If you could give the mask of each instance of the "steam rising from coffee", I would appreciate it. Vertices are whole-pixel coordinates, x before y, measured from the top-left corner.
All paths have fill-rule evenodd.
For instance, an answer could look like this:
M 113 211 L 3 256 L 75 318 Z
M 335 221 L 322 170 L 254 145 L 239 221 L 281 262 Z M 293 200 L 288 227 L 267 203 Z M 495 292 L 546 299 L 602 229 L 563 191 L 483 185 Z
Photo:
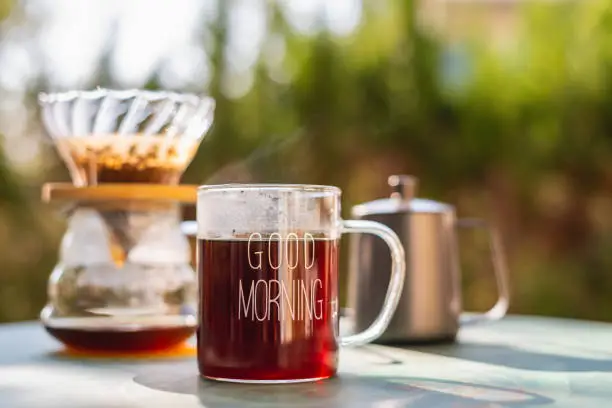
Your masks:
M 256 149 L 245 158 L 228 164 L 216 171 L 201 184 L 247 183 L 260 182 L 270 182 L 281 181 L 277 179 L 271 181 L 266 176 L 261 174 L 260 169 L 266 166 L 275 155 L 288 155 L 291 148 L 304 139 L 305 133 L 301 128 L 290 135 L 260 147 Z M 294 168 L 283 166 L 281 168 L 275 169 L 277 178 L 289 177 Z

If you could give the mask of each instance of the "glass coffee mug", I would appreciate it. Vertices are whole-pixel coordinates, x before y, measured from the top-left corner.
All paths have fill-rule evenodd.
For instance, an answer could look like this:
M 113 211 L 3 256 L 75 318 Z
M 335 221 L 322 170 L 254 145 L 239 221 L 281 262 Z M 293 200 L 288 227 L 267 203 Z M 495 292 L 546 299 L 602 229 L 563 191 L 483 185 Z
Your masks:
M 363 345 L 377 338 L 389 324 L 399 300 L 405 274 L 404 251 L 398 238 L 388 227 L 374 221 L 340 220 L 340 190 L 332 186 L 267 184 L 230 184 L 199 187 L 197 202 L 197 221 L 199 288 L 198 362 L 200 374 L 205 378 L 224 381 L 266 383 L 313 381 L 334 376 L 337 370 L 339 346 Z M 338 272 L 338 251 L 340 235 L 345 232 L 369 233 L 379 236 L 389 245 L 392 258 L 392 272 L 383 308 L 371 326 L 362 332 L 344 337 L 339 337 Z

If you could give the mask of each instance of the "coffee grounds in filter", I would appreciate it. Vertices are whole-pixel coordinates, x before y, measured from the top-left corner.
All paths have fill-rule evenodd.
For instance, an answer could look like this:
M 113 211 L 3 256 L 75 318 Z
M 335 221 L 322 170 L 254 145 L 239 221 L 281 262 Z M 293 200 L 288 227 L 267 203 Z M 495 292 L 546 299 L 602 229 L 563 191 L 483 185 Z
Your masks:
M 178 184 L 185 169 L 191 161 L 197 150 L 199 141 L 179 138 L 169 139 L 161 135 L 114 135 L 78 137 L 71 137 L 57 140 L 57 146 L 66 160 L 72 162 L 71 175 L 75 184 L 80 185 L 93 185 L 101 183 L 142 183 L 165 184 Z

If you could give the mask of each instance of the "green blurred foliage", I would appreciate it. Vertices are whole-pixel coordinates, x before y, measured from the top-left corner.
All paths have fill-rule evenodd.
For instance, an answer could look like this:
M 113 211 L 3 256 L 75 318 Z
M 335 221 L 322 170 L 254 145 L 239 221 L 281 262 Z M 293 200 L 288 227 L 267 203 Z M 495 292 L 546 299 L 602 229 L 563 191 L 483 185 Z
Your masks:
M 511 311 L 612 321 L 612 170 L 612 5 L 604 1 L 535 3 L 522 5 L 510 43 L 500 45 L 491 40 L 485 27 L 469 26 L 470 35 L 460 41 L 445 41 L 418 23 L 414 2 L 391 0 L 384 2 L 364 2 L 363 20 L 352 35 L 340 38 L 324 30 L 311 37 L 292 31 L 275 2 L 270 2 L 268 42 L 282 38 L 287 52 L 280 67 L 270 67 L 263 55 L 255 66 L 253 87 L 237 100 L 224 93 L 224 83 L 233 80 L 225 62 L 229 1 L 218 1 L 219 17 L 208 29 L 213 39 L 207 53 L 214 71 L 210 84 L 188 91 L 207 91 L 218 100 L 215 125 L 183 179 L 192 183 L 228 181 L 303 182 L 339 185 L 343 189 L 345 217 L 353 204 L 387 195 L 386 178 L 391 173 L 409 173 L 420 177 L 419 195 L 455 203 L 459 214 L 489 218 L 502 231 L 510 265 L 513 296 Z M 44 302 L 45 281 L 54 262 L 63 223 L 31 193 L 43 181 L 66 176 L 60 162 L 25 194 L 20 186 L 29 185 L 7 170 L 4 158 L 0 162 L 0 195 L 1 201 L 0 246 L 0 321 L 33 318 Z M 494 287 L 484 237 L 461 235 L 465 309 L 485 309 L 494 302 Z M 113 80 L 103 66 L 94 85 L 113 86 Z M 146 86 L 155 89 L 160 85 L 154 76 Z

